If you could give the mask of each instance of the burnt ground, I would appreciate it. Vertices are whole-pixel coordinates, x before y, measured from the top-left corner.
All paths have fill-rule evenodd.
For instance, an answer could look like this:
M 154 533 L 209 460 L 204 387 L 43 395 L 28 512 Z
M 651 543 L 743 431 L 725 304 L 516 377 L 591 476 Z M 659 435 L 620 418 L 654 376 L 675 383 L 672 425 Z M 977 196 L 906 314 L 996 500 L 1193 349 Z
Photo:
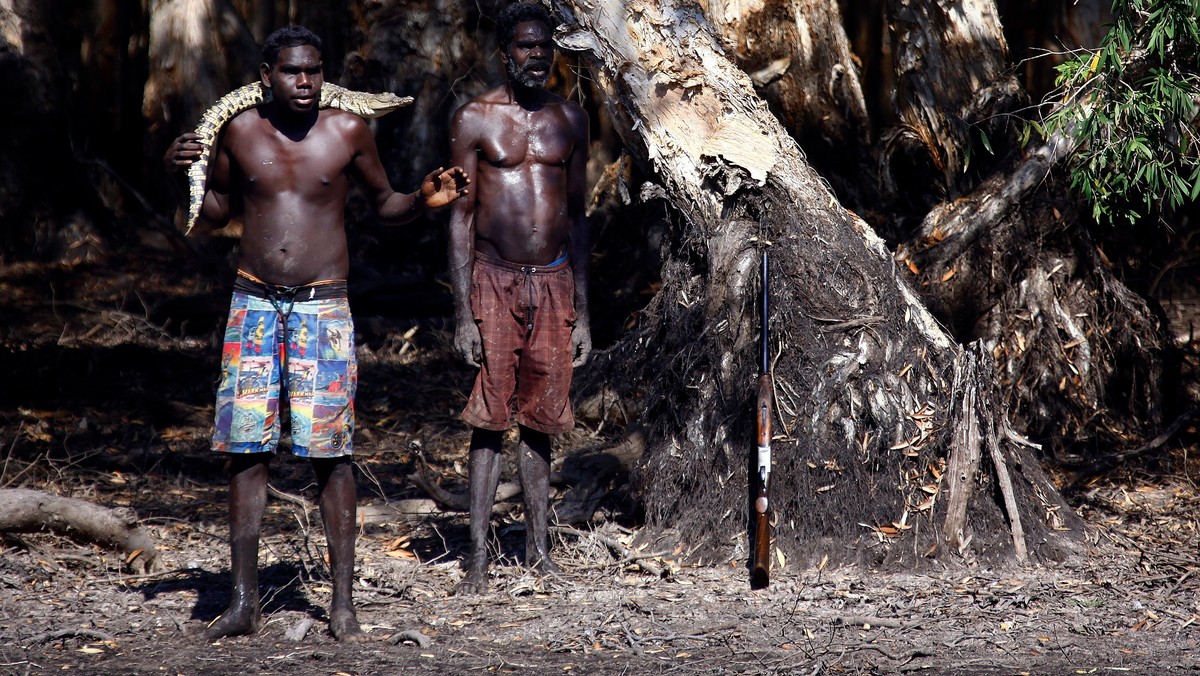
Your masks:
M 1086 554 L 1064 564 L 893 572 L 848 568 L 800 569 L 776 560 L 769 588 L 752 592 L 743 564 L 683 565 L 676 549 L 630 549 L 640 527 L 619 482 L 588 525 L 555 531 L 555 555 L 566 574 L 558 579 L 535 578 L 516 565 L 521 545 L 519 498 L 504 504 L 496 521 L 493 591 L 481 597 L 452 596 L 466 546 L 466 514 L 438 509 L 416 516 L 363 524 L 357 546 L 359 618 L 372 637 L 364 646 L 340 646 L 326 632 L 324 610 L 330 595 L 319 517 L 294 499 L 269 499 L 261 558 L 266 627 L 259 635 L 206 643 L 195 636 L 229 601 L 223 467 L 207 450 L 220 325 L 229 289 L 165 256 L 140 255 L 135 259 L 48 265 L 12 262 L 0 268 L 4 392 L 0 397 L 0 488 L 31 488 L 136 510 L 160 551 L 163 571 L 137 575 L 119 553 L 53 533 L 8 534 L 0 543 L 0 673 L 249 673 L 276 674 L 474 673 L 923 673 L 1042 674 L 1200 671 L 1200 531 L 1197 448 L 1169 443 L 1152 468 L 1125 466 L 1070 495 L 1088 524 Z M 449 355 L 450 335 L 441 317 L 398 317 L 399 304 L 370 290 L 356 299 L 361 370 L 356 445 L 361 507 L 429 498 L 409 480 L 421 452 L 444 489 L 464 492 L 467 428 L 456 419 L 472 374 Z M 559 442 L 561 456 L 615 444 L 612 422 L 586 421 Z M 273 485 L 283 494 L 312 500 L 311 473 L 304 462 L 284 457 L 274 464 Z

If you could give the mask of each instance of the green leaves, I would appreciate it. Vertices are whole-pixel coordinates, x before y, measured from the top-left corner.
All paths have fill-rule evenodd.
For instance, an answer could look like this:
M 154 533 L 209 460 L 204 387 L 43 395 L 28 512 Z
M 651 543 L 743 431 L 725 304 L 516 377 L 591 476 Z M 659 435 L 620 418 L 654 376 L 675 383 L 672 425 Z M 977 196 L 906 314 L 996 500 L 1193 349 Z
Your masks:
M 1092 214 L 1098 222 L 1135 224 L 1150 216 L 1162 216 L 1200 197 L 1200 116 L 1200 0 L 1115 0 L 1113 7 L 1115 21 L 1098 50 L 1078 54 L 1058 67 L 1057 83 L 1062 103 L 1039 125 L 1033 122 L 1029 127 L 1046 137 L 1059 132 L 1075 138 L 1077 148 L 1069 163 L 1072 188 L 1092 205 Z

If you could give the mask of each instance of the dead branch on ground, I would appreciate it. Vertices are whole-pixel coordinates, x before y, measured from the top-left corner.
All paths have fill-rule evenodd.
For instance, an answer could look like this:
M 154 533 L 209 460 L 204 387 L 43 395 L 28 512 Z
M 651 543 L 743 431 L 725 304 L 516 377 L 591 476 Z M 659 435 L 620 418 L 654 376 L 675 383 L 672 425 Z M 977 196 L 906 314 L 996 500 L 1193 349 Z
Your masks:
M 53 495 L 28 489 L 0 489 L 0 532 L 35 532 L 47 529 L 64 534 L 78 536 L 86 540 L 120 550 L 126 554 L 126 564 L 146 572 L 154 572 L 161 567 L 156 548 L 143 529 L 138 526 L 138 517 L 132 509 L 126 507 L 108 508 L 86 501 Z

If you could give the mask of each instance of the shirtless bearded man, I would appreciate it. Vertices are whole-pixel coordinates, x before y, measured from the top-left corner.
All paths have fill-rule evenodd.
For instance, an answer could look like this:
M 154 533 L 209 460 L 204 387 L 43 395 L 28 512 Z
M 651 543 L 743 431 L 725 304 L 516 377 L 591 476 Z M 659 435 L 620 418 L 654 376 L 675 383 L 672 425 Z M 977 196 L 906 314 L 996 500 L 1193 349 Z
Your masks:
M 403 195 L 391 189 L 370 129 L 360 117 L 335 109 L 317 109 L 323 76 L 320 39 L 305 28 L 292 26 L 275 32 L 264 42 L 261 80 L 274 94 L 269 104 L 240 113 L 229 122 L 213 150 L 208 183 L 199 222 L 210 227 L 225 223 L 234 212 L 243 220 L 238 272 L 225 337 L 222 380 L 218 390 L 214 449 L 231 455 L 230 503 L 232 605 L 207 628 L 207 639 L 257 632 L 261 624 L 258 578 L 258 546 L 266 495 L 269 462 L 280 438 L 280 401 L 288 400 L 293 453 L 310 459 L 316 475 L 333 579 L 329 626 L 336 639 L 355 642 L 363 637 L 352 601 L 356 499 L 352 461 L 353 401 L 357 373 L 353 328 L 345 287 L 350 263 L 343 214 L 352 176 L 357 181 L 384 223 L 404 223 L 428 209 L 443 207 L 467 193 L 467 176 L 459 167 L 426 175 L 418 192 Z M 163 160 L 172 171 L 188 166 L 201 154 L 197 135 L 188 133 L 175 140 Z
M 584 364 L 591 349 L 587 297 L 587 261 L 590 243 L 584 203 L 589 137 L 588 117 L 581 107 L 545 90 L 555 53 L 551 21 L 541 5 L 520 3 L 506 7 L 496 20 L 502 59 L 507 71 L 507 82 L 473 99 L 456 112 L 451 127 L 452 160 L 474 178 L 475 191 L 455 203 L 450 225 L 449 259 L 455 300 L 456 348 L 467 362 L 481 368 L 462 417 L 473 429 L 470 447 L 470 550 L 465 579 L 456 588 L 461 593 L 481 593 L 487 589 L 487 533 L 499 475 L 503 433 L 516 422 L 520 431 L 516 462 L 525 500 L 526 566 L 545 572 L 559 572 L 548 552 L 548 485 L 552 435 L 570 431 L 574 423 L 569 394 L 573 367 Z

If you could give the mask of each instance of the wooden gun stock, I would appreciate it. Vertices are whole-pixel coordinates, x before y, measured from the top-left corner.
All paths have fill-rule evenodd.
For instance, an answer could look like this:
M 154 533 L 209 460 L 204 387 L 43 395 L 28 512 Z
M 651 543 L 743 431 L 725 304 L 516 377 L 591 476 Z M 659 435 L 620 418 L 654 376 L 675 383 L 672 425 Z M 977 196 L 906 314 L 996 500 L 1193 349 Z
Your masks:
M 770 535 L 769 479 L 771 468 L 772 413 L 773 386 L 769 360 L 769 299 L 767 255 L 765 249 L 762 254 L 761 267 L 761 334 L 760 371 L 756 403 L 756 437 L 757 443 L 755 469 L 754 512 L 754 539 L 751 562 L 751 589 L 760 589 L 769 585 L 770 571 Z
M 751 565 L 751 586 L 754 590 L 769 586 L 770 570 L 770 549 L 769 478 L 771 463 L 771 438 L 772 434 L 771 417 L 772 383 L 770 374 L 763 374 L 758 378 L 757 415 L 757 469 L 755 477 L 757 484 L 754 505 L 755 530 L 753 553 Z

